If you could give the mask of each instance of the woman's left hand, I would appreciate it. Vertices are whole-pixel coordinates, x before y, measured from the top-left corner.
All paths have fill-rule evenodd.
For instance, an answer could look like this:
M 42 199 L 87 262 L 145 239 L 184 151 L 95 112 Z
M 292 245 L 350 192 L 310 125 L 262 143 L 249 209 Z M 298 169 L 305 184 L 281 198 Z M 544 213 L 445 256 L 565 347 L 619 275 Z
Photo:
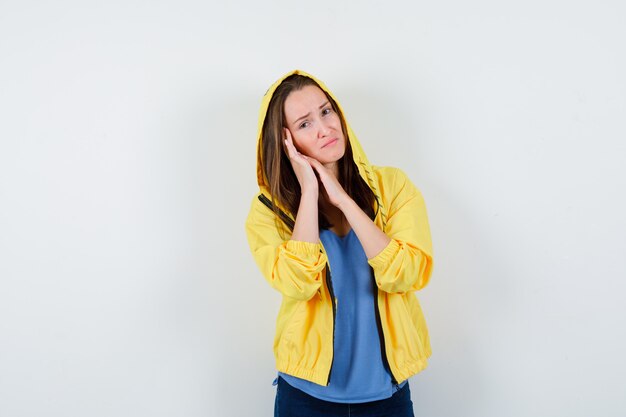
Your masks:
M 350 199 L 349 195 L 345 191 L 337 179 L 328 168 L 327 168 L 314 158 L 306 157 L 310 164 L 318 174 L 331 204 L 341 209 L 341 205 Z

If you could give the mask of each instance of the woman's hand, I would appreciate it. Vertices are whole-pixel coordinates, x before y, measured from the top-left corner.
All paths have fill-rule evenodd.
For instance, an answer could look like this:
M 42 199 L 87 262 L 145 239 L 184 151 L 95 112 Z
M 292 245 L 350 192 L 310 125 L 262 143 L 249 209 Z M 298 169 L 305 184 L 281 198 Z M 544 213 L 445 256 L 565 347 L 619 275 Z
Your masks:
M 318 181 L 314 171 L 309 161 L 310 159 L 306 156 L 300 153 L 295 147 L 290 132 L 287 128 L 283 128 L 286 138 L 283 142 L 285 147 L 285 150 L 290 160 L 292 166 L 300 185 L 302 193 L 309 192 L 313 192 L 317 194 L 319 192 Z
M 343 211 L 343 207 L 347 202 L 352 201 L 349 195 L 345 191 L 333 173 L 321 163 L 314 158 L 306 157 L 306 158 L 309 163 L 318 174 L 323 185 L 329 201 L 331 204 Z

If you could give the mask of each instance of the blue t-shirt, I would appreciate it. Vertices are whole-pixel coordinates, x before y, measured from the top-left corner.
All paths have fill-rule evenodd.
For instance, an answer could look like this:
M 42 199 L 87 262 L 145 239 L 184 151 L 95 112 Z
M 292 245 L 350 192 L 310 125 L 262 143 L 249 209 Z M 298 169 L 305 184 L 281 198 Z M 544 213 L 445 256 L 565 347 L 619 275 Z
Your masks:
M 407 382 L 394 386 L 389 370 L 383 362 L 378 328 L 376 323 L 375 298 L 377 294 L 374 279 L 364 251 L 358 238 L 352 229 L 346 236 L 340 237 L 328 229 L 321 229 L 320 239 L 326 251 L 330 266 L 333 290 L 337 300 L 336 309 L 334 354 L 329 386 L 324 386 L 280 372 L 277 374 L 291 385 L 317 398 L 328 401 L 348 403 L 366 402 L 389 398 Z

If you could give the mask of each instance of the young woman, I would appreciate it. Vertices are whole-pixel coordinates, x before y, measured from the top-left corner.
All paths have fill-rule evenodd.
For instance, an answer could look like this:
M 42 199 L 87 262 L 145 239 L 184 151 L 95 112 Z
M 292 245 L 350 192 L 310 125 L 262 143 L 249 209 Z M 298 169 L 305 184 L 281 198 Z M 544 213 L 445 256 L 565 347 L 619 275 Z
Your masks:
M 278 371 L 275 416 L 414 416 L 407 378 L 425 369 L 431 350 L 426 323 L 415 293 L 428 283 L 433 267 L 431 238 L 425 205 L 421 193 L 400 168 L 371 166 L 336 99 L 323 83 L 304 71 L 296 70 L 285 75 L 270 87 L 263 98 L 258 125 L 257 176 L 260 192 L 254 197 L 246 223 L 248 241 L 255 260 L 268 283 L 282 294 L 273 347 Z

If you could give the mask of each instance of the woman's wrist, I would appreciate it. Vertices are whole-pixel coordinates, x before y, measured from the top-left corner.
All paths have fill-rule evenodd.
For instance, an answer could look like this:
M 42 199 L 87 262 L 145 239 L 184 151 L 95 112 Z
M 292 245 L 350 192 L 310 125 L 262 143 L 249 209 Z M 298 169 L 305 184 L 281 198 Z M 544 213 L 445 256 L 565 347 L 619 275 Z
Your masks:
M 301 199 L 309 199 L 317 201 L 317 200 L 319 196 L 319 189 L 316 187 L 309 187 L 307 188 L 303 188 L 302 191 L 301 195 Z
M 382 231 L 357 204 L 354 200 L 350 199 L 342 203 L 341 209 L 361 243 L 368 259 L 374 258 L 378 254 L 389 244 L 391 238 Z
M 345 216 L 347 210 L 348 210 L 355 207 L 352 206 L 357 204 L 356 203 L 347 193 L 345 193 L 343 198 L 338 202 L 337 206 L 344 214 Z

